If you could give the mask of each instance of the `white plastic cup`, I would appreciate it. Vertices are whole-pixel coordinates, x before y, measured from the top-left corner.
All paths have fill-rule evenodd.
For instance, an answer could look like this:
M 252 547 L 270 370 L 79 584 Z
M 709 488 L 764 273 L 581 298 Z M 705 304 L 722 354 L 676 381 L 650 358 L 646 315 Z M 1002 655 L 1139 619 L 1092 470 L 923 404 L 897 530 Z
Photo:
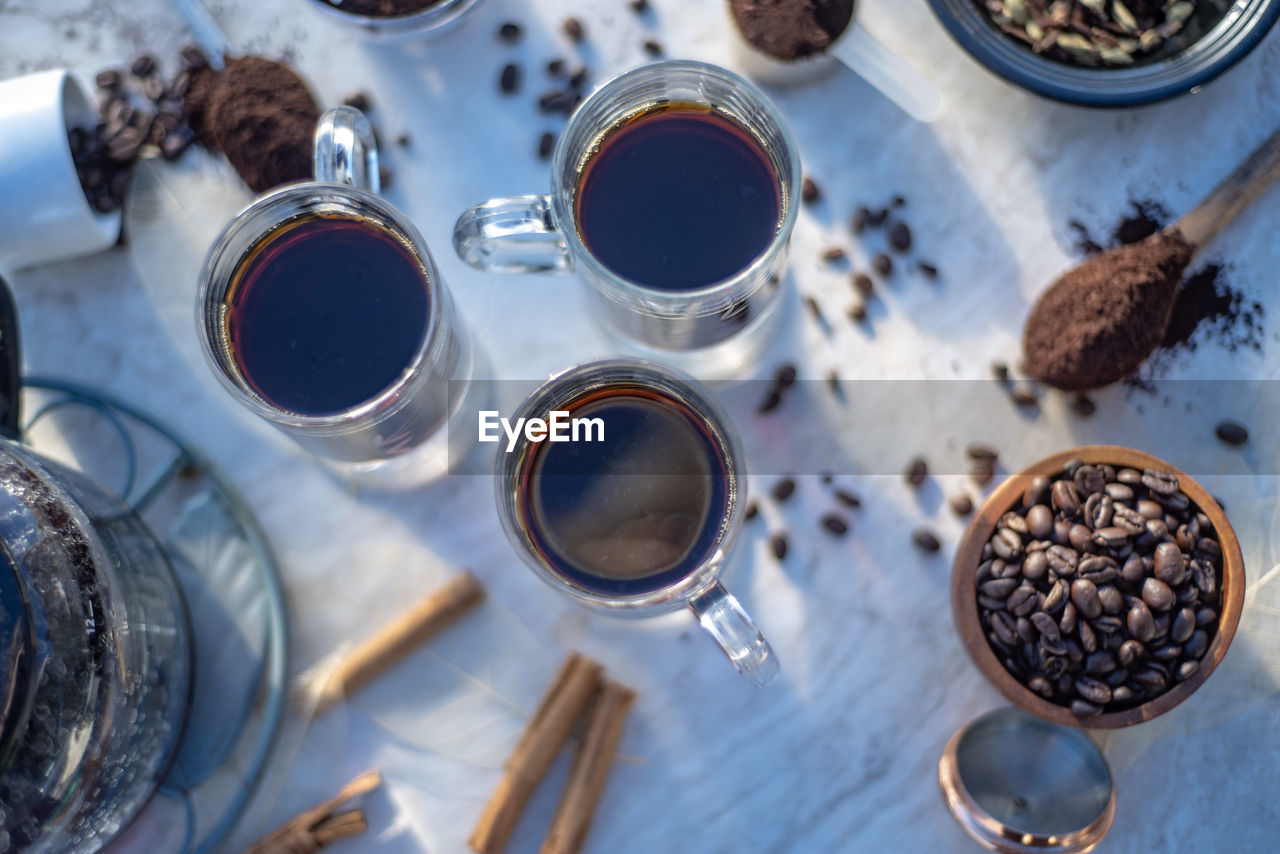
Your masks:
M 79 181 L 70 148 L 69 131 L 77 126 L 91 131 L 98 123 L 98 113 L 88 86 L 68 70 L 52 70 L 0 82 L 0 184 L 0 269 L 14 269 L 98 252 L 117 243 L 121 227 L 121 212 L 100 213 L 91 207 Z

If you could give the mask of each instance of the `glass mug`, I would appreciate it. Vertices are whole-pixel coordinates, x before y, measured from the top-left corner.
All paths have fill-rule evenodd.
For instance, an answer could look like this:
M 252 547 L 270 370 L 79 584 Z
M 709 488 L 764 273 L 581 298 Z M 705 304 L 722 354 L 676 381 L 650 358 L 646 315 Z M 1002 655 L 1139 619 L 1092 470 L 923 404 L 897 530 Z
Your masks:
M 455 226 L 453 241 L 458 256 L 473 267 L 490 272 L 580 272 L 591 286 L 593 313 L 605 328 L 641 353 L 706 374 L 727 375 L 753 361 L 775 327 L 782 275 L 794 222 L 801 170 L 797 147 L 779 111 L 756 87 L 736 74 L 710 64 L 688 61 L 664 61 L 634 69 L 605 84 L 578 107 L 558 141 L 552 158 L 551 193 L 490 200 L 463 213 Z M 749 264 L 725 278 L 692 287 L 658 288 L 619 274 L 586 246 L 577 208 L 584 172 L 614 133 L 663 105 L 688 104 L 728 119 L 747 135 L 767 162 L 777 200 L 777 217 L 772 236 Z
M 588 424 L 586 435 L 572 429 L 573 442 L 530 441 L 527 431 L 498 451 L 496 488 L 499 516 L 511 544 L 543 580 L 582 605 L 624 616 L 647 616 L 688 606 L 742 675 L 764 686 L 780 673 L 777 657 L 745 611 L 718 580 L 743 522 L 745 475 L 738 441 L 724 413 L 690 377 L 653 362 L 617 358 L 584 364 L 553 377 L 527 397 L 511 423 L 565 413 Z M 592 421 L 599 421 L 599 434 L 592 434 Z
M 206 360 L 223 386 L 246 408 L 270 422 L 339 472 L 371 476 L 375 485 L 410 483 L 442 474 L 448 466 L 448 423 L 477 384 L 472 382 L 477 357 L 467 330 L 420 234 L 403 214 L 377 196 L 379 186 L 376 144 L 367 118 L 351 107 L 336 107 L 322 115 L 315 136 L 315 180 L 280 188 L 256 200 L 227 225 L 208 253 L 201 276 L 197 308 L 199 332 Z M 272 394 L 264 393 L 262 382 L 250 381 L 247 331 L 238 335 L 233 323 L 238 299 L 241 313 L 266 312 L 267 297 L 250 303 L 253 288 L 284 288 L 291 277 L 300 288 L 306 286 L 306 253 L 295 250 L 289 263 L 298 265 L 292 276 L 275 274 L 266 266 L 258 285 L 252 277 L 253 262 L 304 233 L 296 229 L 318 221 L 325 243 L 333 244 L 325 229 L 352 229 L 362 251 L 372 239 L 378 261 L 408 265 L 413 271 L 395 278 L 412 281 L 409 303 L 382 310 L 381 320 L 364 330 L 365 341 L 347 335 L 341 304 L 332 307 L 325 328 L 343 334 L 301 343 L 328 359 L 357 361 L 386 346 L 379 338 L 389 317 L 420 325 L 421 332 L 407 331 L 408 348 L 377 369 L 394 378 L 376 393 L 362 394 L 309 411 L 297 403 L 304 393 L 277 369 Z M 363 296 L 369 281 L 390 279 L 356 261 L 348 284 L 361 290 L 352 304 Z M 295 292 L 295 309 L 320 298 Z M 313 391 L 326 381 L 319 368 L 309 380 Z M 273 338 L 270 331 L 256 333 L 265 348 Z M 288 334 L 306 336 L 308 329 L 301 325 Z M 379 300 L 401 297 L 379 291 Z M 273 360 L 262 355 L 264 372 Z

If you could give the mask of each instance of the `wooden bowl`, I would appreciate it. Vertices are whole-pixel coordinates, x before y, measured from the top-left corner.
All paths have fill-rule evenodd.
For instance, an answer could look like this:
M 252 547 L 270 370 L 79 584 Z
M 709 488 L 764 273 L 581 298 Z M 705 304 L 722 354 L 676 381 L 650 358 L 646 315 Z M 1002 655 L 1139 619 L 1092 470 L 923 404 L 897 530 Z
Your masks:
M 1157 457 L 1132 449 L 1118 446 L 1098 445 L 1078 447 L 1047 457 L 1023 469 L 1000 484 L 985 501 L 966 530 L 958 548 L 952 574 L 951 595 L 954 624 L 975 664 L 1003 695 L 1023 709 L 1055 723 L 1092 728 L 1120 728 L 1147 721 L 1174 708 L 1202 685 L 1225 655 L 1237 629 L 1245 592 L 1244 563 L 1238 540 L 1221 507 L 1194 479 Z M 1001 516 L 1018 504 L 1031 477 L 1058 475 L 1069 460 L 1082 459 L 1085 463 L 1167 471 L 1178 476 L 1181 489 L 1211 520 L 1223 554 L 1218 626 L 1196 673 L 1159 696 L 1135 707 L 1086 718 L 1077 717 L 1066 707 L 1041 698 L 1007 671 L 990 645 L 979 619 L 975 580 L 984 546 L 989 541 Z

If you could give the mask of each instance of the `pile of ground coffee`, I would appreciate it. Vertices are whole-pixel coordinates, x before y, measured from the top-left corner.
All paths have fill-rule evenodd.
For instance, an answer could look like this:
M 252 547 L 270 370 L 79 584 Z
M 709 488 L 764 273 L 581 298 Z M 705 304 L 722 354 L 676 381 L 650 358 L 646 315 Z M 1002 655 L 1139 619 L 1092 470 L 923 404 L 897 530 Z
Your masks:
M 209 148 L 222 151 L 251 189 L 260 193 L 280 185 L 312 177 L 312 141 L 320 111 L 305 82 L 287 65 L 257 56 L 227 58 L 225 71 L 219 72 L 205 69 L 193 74 L 187 94 L 188 120 L 200 140 Z
M 1062 390 L 1088 390 L 1104 386 L 1129 376 L 1164 339 L 1171 306 L 1194 249 L 1176 232 L 1120 247 L 1093 256 L 1055 282 L 1034 306 L 1023 331 L 1024 368 L 1033 376 Z
M 730 0 L 731 12 L 741 33 L 754 47 L 771 56 L 784 61 L 798 59 L 825 51 L 849 26 L 856 0 Z
M 397 17 L 412 14 L 438 4 L 442 0 L 323 0 L 330 5 L 344 12 L 371 17 Z

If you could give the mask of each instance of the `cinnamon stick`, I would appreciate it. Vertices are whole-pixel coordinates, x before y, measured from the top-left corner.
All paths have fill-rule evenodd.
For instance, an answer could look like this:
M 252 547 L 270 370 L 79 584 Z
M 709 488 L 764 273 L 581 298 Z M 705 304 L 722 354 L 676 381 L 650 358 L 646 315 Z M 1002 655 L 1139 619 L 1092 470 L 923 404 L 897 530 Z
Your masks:
M 340 661 L 324 682 L 316 702 L 315 716 L 319 716 L 337 703 L 360 690 L 401 659 L 454 622 L 483 599 L 485 590 L 471 572 L 463 572 L 359 644 Z
M 333 798 L 300 814 L 245 850 L 242 854 L 312 854 L 334 841 L 363 832 L 367 827 L 363 811 L 355 809 L 335 814 L 336 810 L 348 802 L 372 791 L 382 785 L 379 772 L 369 771 L 349 782 Z
M 597 691 L 602 671 L 601 665 L 577 653 L 571 653 L 562 665 L 522 735 L 506 765 L 504 775 L 482 814 L 467 844 L 478 854 L 499 854 L 506 846 L 527 803 L 576 723 Z
M 627 714 L 635 696 L 632 690 L 616 682 L 606 680 L 592 707 L 584 735 L 551 826 L 538 854 L 579 854 L 588 831 L 614 759 Z

